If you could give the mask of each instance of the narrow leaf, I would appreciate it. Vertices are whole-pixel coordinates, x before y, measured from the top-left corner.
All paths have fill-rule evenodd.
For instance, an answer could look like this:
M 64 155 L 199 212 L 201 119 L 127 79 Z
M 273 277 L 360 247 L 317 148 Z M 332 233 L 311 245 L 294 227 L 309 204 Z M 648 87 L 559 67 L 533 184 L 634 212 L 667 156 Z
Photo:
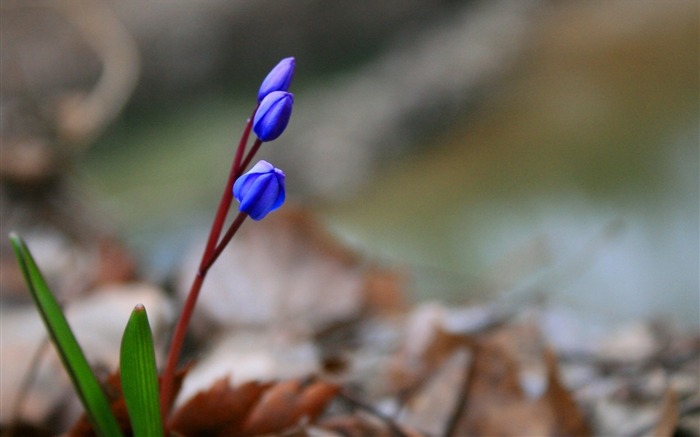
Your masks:
M 10 239 L 12 246 L 33 300 L 44 322 L 66 370 L 96 432 L 99 436 L 110 437 L 118 437 L 122 436 L 118 423 L 112 412 L 108 401 L 99 383 L 87 361 L 67 321 L 59 304 L 47 285 L 30 252 L 23 240 L 14 234 L 10 234 Z
M 124 332 L 121 345 L 120 362 L 121 384 L 133 431 L 135 437 L 155 437 L 163 435 L 163 429 L 159 401 L 159 393 L 158 380 L 152 334 L 145 308 L 139 304 L 133 310 Z

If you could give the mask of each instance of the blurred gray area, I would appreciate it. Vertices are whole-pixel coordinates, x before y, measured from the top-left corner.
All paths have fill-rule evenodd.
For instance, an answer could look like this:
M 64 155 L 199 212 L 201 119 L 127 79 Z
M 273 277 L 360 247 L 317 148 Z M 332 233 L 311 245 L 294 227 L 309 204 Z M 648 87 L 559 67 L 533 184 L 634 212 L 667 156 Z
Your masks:
M 419 298 L 465 299 L 485 295 L 516 303 L 539 296 L 610 319 L 659 314 L 697 325 L 700 308 L 698 236 L 698 4 L 691 0 L 604 0 L 587 2 L 534 0 L 287 2 L 113 0 L 108 2 L 65 2 L 76 11 L 98 3 L 109 7 L 139 50 L 139 80 L 123 113 L 88 151 L 67 156 L 108 215 L 160 273 L 177 264 L 179 249 L 187 246 L 188 235 L 208 226 L 225 179 L 232 150 L 253 106 L 256 89 L 265 73 L 282 57 L 296 55 L 295 110 L 287 133 L 260 153 L 287 172 L 289 197 L 320 213 L 342 235 L 371 256 L 407 267 Z M 19 65 L 26 80 L 15 88 L 35 90 L 49 78 L 62 83 L 41 88 L 61 91 L 90 87 L 102 71 L 94 48 L 51 35 L 67 21 L 40 8 L 3 13 L 3 32 L 20 22 L 16 39 L 3 38 L 3 106 L 7 99 L 13 66 Z M 21 52 L 20 63 L 7 63 L 6 55 Z M 9 40 L 18 42 L 14 52 L 5 47 Z
M 298 81 L 307 82 L 334 73 L 340 73 L 384 51 L 386 46 L 397 39 L 411 38 L 411 34 L 459 12 L 474 0 L 448 1 L 409 0 L 405 1 L 391 0 L 379 2 L 364 0 L 353 2 L 325 2 L 306 0 L 293 2 L 261 1 L 256 2 L 217 0 L 195 2 L 185 0 L 161 1 L 111 0 L 111 5 L 140 44 L 143 61 L 143 73 L 139 89 L 134 96 L 135 103 L 147 104 L 150 99 L 175 100 L 222 88 L 235 91 L 239 94 L 256 88 L 262 72 L 267 70 L 282 57 L 293 55 L 300 60 Z
M 421 146 L 419 138 L 457 122 L 487 89 L 508 72 L 523 48 L 535 14 L 544 5 L 541 0 L 458 1 L 454 2 L 408 1 L 334 3 L 314 2 L 146 2 L 143 8 L 124 0 L 113 5 L 137 40 L 141 41 L 143 64 L 142 78 L 132 105 L 148 105 L 152 100 L 173 101 L 187 97 L 224 93 L 229 89 L 235 99 L 251 96 L 262 75 L 282 57 L 293 55 L 298 58 L 296 108 L 293 122 L 285 136 L 285 146 L 268 146 L 264 152 L 295 179 L 295 193 L 329 199 L 351 197 L 387 158 L 396 157 Z

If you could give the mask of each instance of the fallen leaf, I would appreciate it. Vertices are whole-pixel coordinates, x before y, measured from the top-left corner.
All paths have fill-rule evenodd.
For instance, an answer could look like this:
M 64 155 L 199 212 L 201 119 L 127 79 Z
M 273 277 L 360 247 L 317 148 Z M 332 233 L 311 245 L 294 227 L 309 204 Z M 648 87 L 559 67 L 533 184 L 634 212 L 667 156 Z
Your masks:
M 377 268 L 371 268 L 365 273 L 364 298 L 364 306 L 371 313 L 375 313 L 381 315 L 391 315 L 406 309 L 407 305 L 403 291 L 404 279 L 403 275 L 392 270 Z
M 367 436 L 378 437 L 394 437 L 390 429 L 382 422 L 378 419 L 373 417 L 360 414 L 353 414 L 355 415 L 338 416 L 324 420 L 319 426 L 325 434 L 330 432 L 333 437 L 363 437 Z
M 305 418 L 312 423 L 325 407 L 327 403 L 338 391 L 339 387 L 320 381 L 315 381 L 304 387 L 298 379 L 277 383 L 268 389 L 247 418 L 243 427 L 243 435 L 255 435 L 276 432 L 295 425 Z
M 457 350 L 428 378 L 419 391 L 412 395 L 409 400 L 402 408 L 402 413 L 399 417 L 399 422 L 415 429 L 419 429 L 431 435 L 444 435 L 450 420 L 450 416 L 459 404 L 459 398 L 463 391 L 469 368 L 471 356 L 468 350 L 464 347 Z
M 422 383 L 441 365 L 445 359 L 449 358 L 457 347 L 464 346 L 469 342 L 464 335 L 448 332 L 443 327 L 445 316 L 445 310 L 442 306 L 432 303 L 421 305 L 411 312 L 405 324 L 403 331 L 403 344 L 393 364 L 391 378 L 397 391 L 410 392 L 417 390 Z
M 579 407 L 569 391 L 564 387 L 559 376 L 557 361 L 554 351 L 550 349 L 545 349 L 545 358 L 547 370 L 547 389 L 542 399 L 547 403 L 554 415 L 555 429 L 555 435 L 563 437 L 586 437 L 592 434 L 590 427 L 584 418 Z
M 419 330 L 412 339 L 412 353 L 403 352 L 401 357 L 415 362 L 409 367 L 414 369 L 414 383 L 409 388 L 402 422 L 437 435 L 514 436 L 526 435 L 587 437 L 592 433 L 578 406 L 559 378 L 556 358 L 553 352 L 543 349 L 541 336 L 536 326 L 530 323 L 511 325 L 491 329 L 481 335 L 469 335 L 445 330 L 442 325 L 445 316 L 442 311 L 425 311 L 418 314 L 407 331 Z M 532 373 L 543 360 L 543 384 L 547 384 L 545 393 L 532 388 L 525 393 L 523 377 Z M 469 351 L 471 358 L 470 362 L 456 361 L 460 350 Z M 397 374 L 406 378 L 406 372 Z
M 206 332 L 210 332 L 212 324 L 226 328 L 281 326 L 291 335 L 308 338 L 331 324 L 354 319 L 368 309 L 382 313 L 401 303 L 400 281 L 395 274 L 369 265 L 356 253 L 332 237 L 312 215 L 301 209 L 287 206 L 265 220 L 250 226 L 244 225 L 210 271 L 204 284 L 195 317 Z M 189 288 L 190 282 L 199 262 L 200 249 L 188 251 L 192 256 L 186 259 L 179 278 L 178 293 L 183 299 Z
M 223 435 L 221 430 L 226 429 L 234 435 L 242 430 L 245 419 L 262 394 L 270 385 L 252 381 L 235 388 L 231 387 L 229 378 L 222 378 L 211 386 L 208 390 L 200 392 L 175 411 L 168 425 L 170 429 L 184 436 L 213 435 Z
M 273 433 L 281 433 L 302 423 L 313 422 L 339 390 L 338 386 L 319 380 L 315 380 L 305 384 L 298 380 L 288 380 L 275 383 L 263 383 L 252 381 L 237 387 L 232 387 L 228 378 L 222 378 L 207 390 L 196 395 L 176 410 L 169 424 L 173 431 L 184 436 L 229 436 L 248 437 Z
M 261 330 L 255 331 L 242 329 L 238 331 L 227 331 L 216 337 L 209 339 L 210 346 L 200 354 L 184 384 L 176 404 L 180 404 L 201 391 L 205 391 L 221 378 L 230 375 L 234 375 L 238 384 L 250 381 L 268 381 L 298 378 L 317 373 L 319 368 L 319 355 L 316 345 L 309 341 L 295 341 L 286 337 L 284 330 Z
M 400 426 L 394 423 L 390 424 L 377 417 L 365 412 L 356 412 L 355 414 L 337 416 L 323 420 L 318 426 L 321 430 L 320 435 L 327 437 L 425 437 L 427 436 L 411 428 Z
M 677 426 L 679 417 L 677 395 L 672 389 L 668 389 L 663 401 L 663 405 L 659 419 L 654 429 L 649 435 L 649 437 L 671 437 L 673 436 Z
M 512 352 L 504 348 L 504 346 L 488 339 L 475 339 L 471 349 L 473 356 L 466 389 L 463 411 L 456 413 L 461 415 L 454 428 L 453 436 L 472 435 L 493 436 L 516 435 L 512 431 L 525 432 L 540 432 L 540 416 L 531 416 L 530 407 L 522 407 L 528 402 L 521 388 L 518 373 L 518 366 Z M 515 428 L 509 422 L 519 424 Z

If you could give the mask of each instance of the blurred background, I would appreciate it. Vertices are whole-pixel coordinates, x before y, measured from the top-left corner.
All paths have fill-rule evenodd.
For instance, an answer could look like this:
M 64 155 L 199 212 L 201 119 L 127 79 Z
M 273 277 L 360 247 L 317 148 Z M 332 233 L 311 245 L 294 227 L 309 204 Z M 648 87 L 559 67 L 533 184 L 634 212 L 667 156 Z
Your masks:
M 295 111 L 287 131 L 278 141 L 265 145 L 260 155 L 286 171 L 289 200 L 317 213 L 334 232 L 370 258 L 402 268 L 414 298 L 454 301 L 497 299 L 514 306 L 542 298 L 595 319 L 616 322 L 642 317 L 662 317 L 687 326 L 700 324 L 698 3 L 692 0 L 388 0 L 380 2 L 127 0 L 40 2 L 2 0 L 2 232 L 25 229 L 38 240 L 46 228 L 69 236 L 52 246 L 55 252 L 92 232 L 114 234 L 133 251 L 143 274 L 159 282 L 170 275 L 191 243 L 207 234 L 239 137 L 263 76 L 283 57 L 296 56 Z

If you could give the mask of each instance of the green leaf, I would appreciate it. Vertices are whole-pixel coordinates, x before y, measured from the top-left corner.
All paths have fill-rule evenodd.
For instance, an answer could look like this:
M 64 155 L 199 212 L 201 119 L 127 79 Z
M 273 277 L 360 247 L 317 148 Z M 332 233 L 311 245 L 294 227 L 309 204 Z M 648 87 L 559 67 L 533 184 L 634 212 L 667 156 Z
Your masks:
M 159 389 L 152 333 L 145 308 L 139 304 L 133 310 L 124 332 L 121 345 L 120 358 L 120 371 L 122 388 L 133 431 L 135 437 L 152 437 L 163 436 L 163 430 L 159 400 Z
M 56 299 L 46 283 L 31 254 L 23 240 L 14 234 L 10 234 L 10 241 L 33 300 L 44 322 L 66 370 L 85 408 L 89 419 L 98 435 L 105 437 L 122 437 L 118 423 L 110 408 L 109 403 L 99 383 L 87 361 Z

